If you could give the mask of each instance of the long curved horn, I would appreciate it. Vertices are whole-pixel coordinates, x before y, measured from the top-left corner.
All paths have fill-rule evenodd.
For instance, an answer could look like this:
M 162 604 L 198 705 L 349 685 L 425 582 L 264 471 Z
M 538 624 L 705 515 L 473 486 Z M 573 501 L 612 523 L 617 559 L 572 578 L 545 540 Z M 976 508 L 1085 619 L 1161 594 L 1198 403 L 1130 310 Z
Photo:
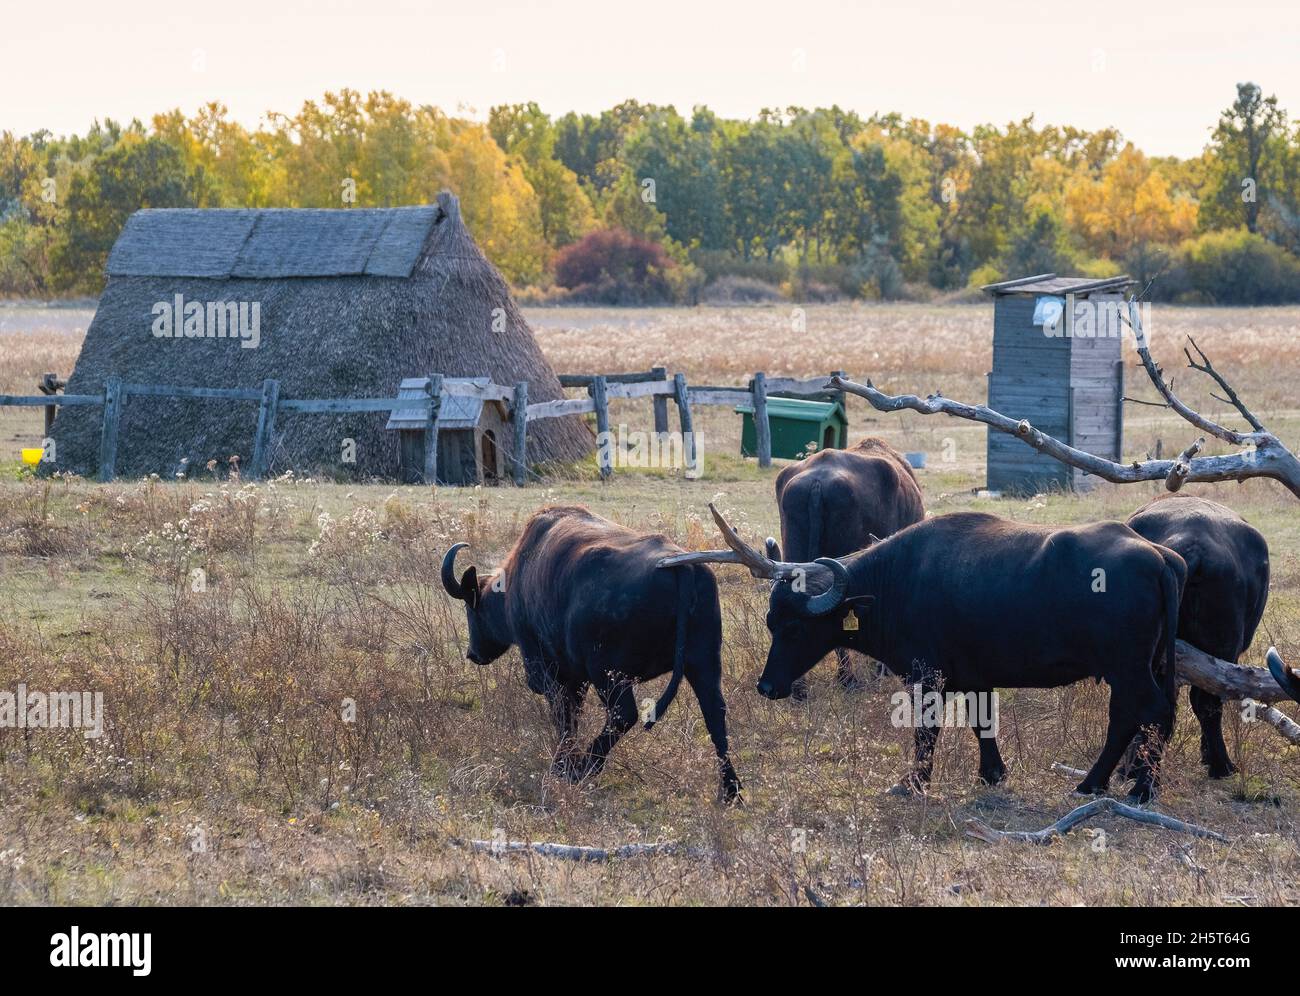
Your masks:
M 444 588 L 451 597 L 461 600 L 466 600 L 466 593 L 463 586 L 455 576 L 455 560 L 459 551 L 468 547 L 467 543 L 460 542 L 453 545 L 447 552 L 444 557 L 441 568 L 441 578 Z
M 755 578 L 773 580 L 790 580 L 799 576 L 819 578 L 832 587 L 836 581 L 832 569 L 819 561 L 814 563 L 793 563 L 772 559 L 745 543 L 734 528 L 724 519 L 713 504 L 709 503 L 710 512 L 730 550 L 700 551 L 676 555 L 659 560 L 657 567 L 667 567 L 690 563 L 733 563 L 746 567 Z
M 843 603 L 847 592 L 848 578 L 847 570 L 839 561 L 832 558 L 818 558 L 815 563 L 827 569 L 832 577 L 829 589 L 822 593 L 811 597 L 806 604 L 806 610 L 809 615 L 823 615 L 833 610 Z
M 1266 656 L 1268 669 L 1275 680 L 1282 689 L 1295 700 L 1300 701 L 1300 677 L 1297 672 L 1286 664 L 1275 647 L 1269 647 Z

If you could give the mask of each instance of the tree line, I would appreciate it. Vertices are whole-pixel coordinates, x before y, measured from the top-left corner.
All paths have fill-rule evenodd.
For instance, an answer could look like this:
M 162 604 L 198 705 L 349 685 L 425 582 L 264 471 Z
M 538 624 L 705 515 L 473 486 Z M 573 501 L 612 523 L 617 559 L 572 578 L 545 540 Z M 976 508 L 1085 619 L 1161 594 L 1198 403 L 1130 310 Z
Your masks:
M 890 113 L 865 116 L 838 108 L 764 110 L 753 119 L 725 119 L 701 105 L 685 116 L 672 107 L 628 101 L 597 114 L 549 116 L 534 103 L 494 107 L 482 123 L 383 93 L 338 92 L 304 104 L 296 114 L 271 113 L 253 130 L 233 121 L 221 103 L 210 103 L 191 116 L 172 109 L 145 123 L 97 122 L 82 136 L 0 134 L 0 297 L 47 297 L 98 293 L 108 252 L 130 213 L 142 207 L 382 207 L 430 202 L 445 187 L 458 193 L 467 223 L 492 260 L 525 295 L 621 300 L 695 300 L 717 286 L 741 295 L 925 297 L 1044 270 L 1102 276 L 1128 271 L 1153 298 L 1228 303 L 1300 301 L 1300 127 L 1255 84 L 1245 83 L 1219 117 L 1202 154 L 1188 159 L 1148 156 L 1112 128 L 1092 131 L 1020 121 L 965 130 Z

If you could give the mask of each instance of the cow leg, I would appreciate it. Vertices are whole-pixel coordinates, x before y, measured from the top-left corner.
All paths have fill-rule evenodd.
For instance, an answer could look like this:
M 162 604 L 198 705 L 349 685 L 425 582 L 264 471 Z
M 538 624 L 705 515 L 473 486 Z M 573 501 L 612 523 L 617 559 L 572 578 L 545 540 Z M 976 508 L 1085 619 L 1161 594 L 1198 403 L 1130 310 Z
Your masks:
M 1127 688 L 1123 695 L 1113 684 L 1110 689 L 1107 736 L 1100 755 L 1081 783 L 1076 788 L 1076 792 L 1086 795 L 1104 794 L 1108 788 L 1112 772 L 1124 751 L 1136 734 L 1138 726 L 1131 713 L 1132 707 Z
M 915 757 L 913 771 L 890 790 L 890 794 L 900 794 L 907 795 L 927 792 L 930 783 L 933 765 L 933 756 L 942 726 L 927 726 L 920 717 L 917 722 L 914 733 L 914 749 Z M 934 686 L 922 684 L 922 701 L 928 701 L 929 694 L 935 691 Z
M 720 664 L 704 675 L 688 668 L 686 676 L 695 694 L 708 731 L 718 757 L 721 779 L 719 801 L 729 804 L 738 801 L 741 785 L 730 760 L 726 722 L 726 705 L 722 694 Z
M 1226 778 L 1237 770 L 1228 753 L 1222 731 L 1222 717 L 1223 703 L 1220 698 L 1193 685 L 1189 690 L 1190 703 L 1201 727 L 1200 752 L 1201 761 L 1207 767 L 1210 778 Z
M 1111 684 L 1107 737 L 1099 757 L 1075 791 L 1088 795 L 1105 793 L 1116 765 L 1127 748 L 1140 733 L 1145 731 L 1141 748 L 1134 755 L 1130 771 L 1137 780 L 1132 794 L 1144 802 L 1149 800 L 1154 790 L 1154 766 L 1158 764 L 1162 742 L 1161 732 L 1170 729 L 1169 704 L 1160 690 L 1150 680 L 1135 684 Z
M 633 683 L 625 679 L 616 679 L 602 685 L 597 685 L 597 690 L 607 707 L 607 720 L 604 729 L 592 742 L 587 751 L 575 780 L 598 774 L 603 768 L 609 753 L 619 740 L 637 721 L 638 712 Z
M 1177 698 L 1169 699 L 1162 690 L 1156 687 L 1143 688 L 1138 719 L 1141 744 L 1135 758 L 1137 763 L 1134 772 L 1135 782 L 1130 798 L 1145 804 L 1154 797 L 1158 784 L 1159 768 L 1165 746 L 1171 738 L 1175 721 Z
M 554 668 L 548 668 L 545 662 L 540 656 L 534 657 L 525 655 L 523 658 L 524 662 L 526 682 L 530 690 L 537 694 L 547 694 L 548 686 L 558 680 Z
M 586 691 L 586 685 L 563 685 L 552 679 L 545 687 L 552 718 L 559 737 L 551 769 L 553 774 L 563 777 L 570 777 L 573 771 L 569 758 L 574 746 L 580 714 Z
M 1007 771 L 997 744 L 995 727 L 990 716 L 984 716 L 977 713 L 972 719 L 972 731 L 976 736 L 980 754 L 979 767 L 979 780 L 988 785 L 996 785 L 1005 779 Z M 981 690 L 976 693 L 991 702 L 991 690 Z

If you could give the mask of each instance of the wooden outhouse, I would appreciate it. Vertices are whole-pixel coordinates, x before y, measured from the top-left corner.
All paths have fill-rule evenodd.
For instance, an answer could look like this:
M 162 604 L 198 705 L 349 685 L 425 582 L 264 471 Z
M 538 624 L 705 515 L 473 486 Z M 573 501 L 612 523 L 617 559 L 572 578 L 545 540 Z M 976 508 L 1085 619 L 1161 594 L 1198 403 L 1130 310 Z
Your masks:
M 1112 460 L 1122 460 L 1124 375 L 1123 368 L 1124 291 L 1134 282 L 1126 275 L 1105 279 L 1062 277 L 1049 273 L 984 286 L 994 299 L 993 367 L 988 376 L 988 406 L 1012 419 L 1027 419 L 1034 427 L 1074 447 Z M 1021 494 L 1057 489 L 1087 487 L 1086 475 L 1040 453 L 1013 436 L 989 428 L 987 436 L 987 485 L 990 490 Z
M 505 474 L 505 451 L 510 441 L 509 413 L 503 402 L 454 392 L 455 384 L 488 387 L 490 378 L 444 378 L 437 420 L 437 484 L 466 486 L 498 483 Z M 422 483 L 424 478 L 424 455 L 428 424 L 427 414 L 419 409 L 393 410 L 386 429 L 398 431 L 400 440 L 400 476 L 403 483 Z M 423 399 L 429 391 L 429 377 L 403 379 L 397 398 Z

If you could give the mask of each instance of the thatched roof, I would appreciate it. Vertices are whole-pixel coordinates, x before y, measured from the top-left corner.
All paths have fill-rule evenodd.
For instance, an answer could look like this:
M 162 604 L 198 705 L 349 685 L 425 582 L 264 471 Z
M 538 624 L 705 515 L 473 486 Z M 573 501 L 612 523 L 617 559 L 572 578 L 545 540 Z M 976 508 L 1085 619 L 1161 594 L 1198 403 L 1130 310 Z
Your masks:
M 70 394 L 99 393 L 110 374 L 135 383 L 258 389 L 265 378 L 279 379 L 281 398 L 395 397 L 402 378 L 433 373 L 462 377 L 485 376 L 507 386 L 527 380 L 530 403 L 558 399 L 564 394 L 497 270 L 488 262 L 464 226 L 455 196 L 444 192 L 434 206 L 377 210 L 148 210 L 132 215 L 110 257 L 108 282 L 66 390 Z M 116 464 L 119 476 L 172 475 L 185 457 L 195 466 L 236 454 L 248 465 L 257 417 L 256 403 L 133 397 L 123 408 Z M 384 431 L 387 413 L 330 416 L 280 413 L 271 469 L 339 475 L 397 477 L 398 433 Z M 180 294 L 185 302 L 246 302 L 260 306 L 260 341 L 255 349 L 238 338 L 161 338 L 154 333 L 155 305 L 170 305 Z M 101 418 L 99 408 L 64 408 L 52 427 L 58 467 L 86 475 L 97 473 Z M 529 457 L 532 462 L 576 460 L 592 452 L 592 434 L 578 418 L 541 420 L 529 426 Z M 356 441 L 356 465 L 340 464 L 344 438 Z

